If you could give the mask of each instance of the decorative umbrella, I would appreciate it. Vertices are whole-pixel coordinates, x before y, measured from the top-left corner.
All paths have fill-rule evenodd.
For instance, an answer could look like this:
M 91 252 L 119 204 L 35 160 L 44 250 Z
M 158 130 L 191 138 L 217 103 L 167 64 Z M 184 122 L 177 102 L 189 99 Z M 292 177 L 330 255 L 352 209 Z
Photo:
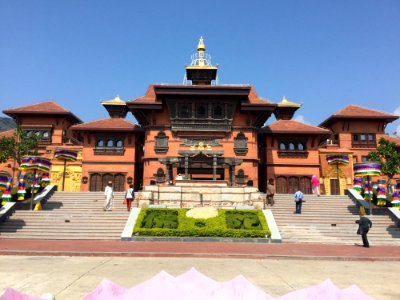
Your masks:
M 362 179 L 360 178 L 355 177 L 353 180 L 353 189 L 357 191 L 360 195 L 362 188 Z
M 6 202 L 10 202 L 11 200 L 11 178 L 9 178 L 6 184 L 6 186 L 4 190 L 3 189 L 2 198 L 2 203 Z
M 62 160 L 64 161 L 63 177 L 62 186 L 62 191 L 64 191 L 65 180 L 66 166 L 67 161 L 76 161 L 77 159 L 77 151 L 64 149 L 57 149 L 55 151 L 53 159 Z
M 400 181 L 396 184 L 394 193 L 392 194 L 392 198 L 391 203 L 393 207 L 400 207 Z
M 330 154 L 332 155 L 327 155 L 326 158 L 329 165 L 336 165 L 337 174 L 337 178 L 339 186 L 339 191 L 340 189 L 340 182 L 339 169 L 339 165 L 348 165 L 349 163 L 349 156 L 344 154 Z
M 33 180 L 35 180 L 37 173 L 44 173 L 49 172 L 51 165 L 51 163 L 49 159 L 43 157 L 35 156 L 26 156 L 22 158 L 22 159 L 20 167 L 21 170 L 27 172 L 32 172 L 33 174 Z M 32 182 L 32 189 L 30 205 L 30 209 L 32 210 L 34 194 L 34 182 Z
M 25 189 L 25 175 L 21 173 L 18 185 L 18 189 L 17 193 L 18 197 L 17 200 L 21 201 L 25 199 L 26 190 Z
M 50 184 L 49 173 L 47 172 L 45 173 L 43 173 L 41 179 L 41 186 L 44 187 L 45 187 Z
M 377 190 L 377 206 L 385 206 L 386 204 L 387 198 L 386 193 L 385 180 L 381 179 L 379 179 L 378 182 L 378 186 L 376 192 Z
M 355 163 L 354 166 L 354 176 L 357 177 L 366 177 L 367 180 L 368 190 L 371 189 L 372 192 L 372 186 L 370 182 L 372 176 L 380 176 L 381 174 L 381 164 L 376 162 L 361 162 L 359 163 Z M 368 195 L 367 200 L 370 201 L 370 213 L 372 216 L 372 198 L 370 193 L 368 193 Z

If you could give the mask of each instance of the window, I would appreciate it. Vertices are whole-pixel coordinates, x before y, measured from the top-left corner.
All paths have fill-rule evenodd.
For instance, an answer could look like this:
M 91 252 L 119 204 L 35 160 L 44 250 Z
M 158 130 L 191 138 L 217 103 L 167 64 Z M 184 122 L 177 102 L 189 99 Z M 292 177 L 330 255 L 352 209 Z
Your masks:
M 218 104 L 214 107 L 213 112 L 213 117 L 218 119 L 223 118 L 223 111 L 222 107 Z
M 35 135 L 39 138 L 39 142 L 51 142 L 51 129 L 26 129 L 25 131 L 28 137 Z
M 289 140 L 291 139 L 289 138 L 286 140 L 280 141 L 279 144 L 278 156 L 281 157 L 306 157 L 308 156 L 308 152 L 306 150 L 306 142 L 304 141 L 299 141 L 294 138 L 293 140 Z
M 207 109 L 205 104 L 198 104 L 196 110 L 196 118 L 206 118 L 207 116 Z
M 124 139 L 120 137 L 101 137 L 101 136 L 96 138 L 95 144 L 96 146 L 94 150 L 94 154 L 99 155 L 123 155 L 125 151 L 124 146 Z
M 178 114 L 180 118 L 189 118 L 191 117 L 190 108 L 188 104 L 184 104 L 180 105 L 180 106 Z
M 118 140 L 116 143 L 116 147 L 118 148 L 122 148 L 123 146 L 123 141 L 122 140 Z
M 168 151 L 168 142 L 169 138 L 163 131 L 159 131 L 161 132 L 158 132 L 157 136 L 155 136 L 155 144 L 154 149 L 156 153 L 167 153 Z
M 96 143 L 97 147 L 104 147 L 104 140 L 100 139 L 99 141 L 98 139 L 97 145 Z
M 352 147 L 357 148 L 375 148 L 376 146 L 376 135 L 372 133 L 354 133 L 352 137 Z
M 368 160 L 367 156 L 362 156 L 362 162 L 364 162 L 368 161 Z
M 248 138 L 244 135 L 245 134 L 241 132 L 237 134 L 237 135 L 234 139 L 234 150 L 236 155 L 243 155 L 247 154 L 248 150 L 247 143 Z

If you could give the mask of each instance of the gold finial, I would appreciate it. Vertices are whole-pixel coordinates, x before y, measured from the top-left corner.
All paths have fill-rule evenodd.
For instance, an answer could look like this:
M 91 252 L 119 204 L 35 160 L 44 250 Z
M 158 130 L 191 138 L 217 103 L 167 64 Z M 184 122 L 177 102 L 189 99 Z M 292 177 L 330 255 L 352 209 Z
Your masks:
M 203 38 L 201 35 L 198 45 L 197 50 L 200 51 L 204 51 L 206 50 L 205 45 L 203 39 Z

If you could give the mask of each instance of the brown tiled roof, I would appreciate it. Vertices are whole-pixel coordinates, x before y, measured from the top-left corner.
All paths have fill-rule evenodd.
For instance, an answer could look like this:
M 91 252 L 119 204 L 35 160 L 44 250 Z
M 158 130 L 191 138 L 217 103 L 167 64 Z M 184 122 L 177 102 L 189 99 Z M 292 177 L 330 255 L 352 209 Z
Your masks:
M 325 129 L 315 126 L 292 120 L 279 120 L 262 128 L 262 132 L 279 133 L 292 133 L 296 134 L 296 133 L 319 134 L 328 134 L 332 133 L 329 130 Z
M 52 101 L 45 101 L 47 102 L 42 102 L 35 104 L 17 107 L 8 109 L 3 111 L 3 113 L 8 115 L 12 117 L 18 115 L 24 114 L 25 115 L 33 114 L 58 115 L 62 115 L 69 116 L 75 122 L 81 122 L 81 120 L 68 110 L 64 108 L 56 103 Z
M 320 126 L 328 126 L 333 123 L 337 119 L 384 119 L 388 122 L 391 122 L 399 118 L 398 116 L 386 113 L 379 111 L 366 108 L 354 105 L 348 105 L 346 107 L 330 116 L 330 117 L 321 123 Z
M 400 138 L 394 136 L 390 136 L 388 135 L 383 137 L 391 142 L 395 143 L 397 148 L 399 148 L 400 146 Z
M 14 133 L 15 129 L 11 129 L 6 131 L 0 132 L 0 137 L 12 137 Z
M 81 130 L 102 131 L 131 131 L 137 129 L 141 128 L 140 127 L 133 123 L 129 121 L 122 118 L 105 118 L 107 119 L 103 119 L 84 123 L 75 125 L 70 128 L 73 130 Z
M 251 85 L 250 91 L 248 97 L 249 103 L 254 104 L 259 104 L 263 105 L 268 104 L 273 104 L 272 102 L 266 99 L 260 98 L 257 94 L 254 87 L 252 86 Z
M 127 101 L 127 104 L 132 103 L 147 103 L 145 104 L 152 103 L 156 103 L 156 96 L 154 86 L 152 83 L 148 88 L 145 95 L 141 97 Z

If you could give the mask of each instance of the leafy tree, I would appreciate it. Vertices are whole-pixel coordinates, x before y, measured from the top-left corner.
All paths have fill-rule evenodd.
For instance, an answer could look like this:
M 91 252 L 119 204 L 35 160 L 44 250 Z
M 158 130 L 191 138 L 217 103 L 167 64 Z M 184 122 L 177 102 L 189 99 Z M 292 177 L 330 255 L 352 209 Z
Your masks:
M 10 159 L 14 160 L 20 165 L 23 156 L 28 155 L 37 155 L 37 148 L 40 138 L 35 135 L 29 134 L 20 127 L 18 126 L 15 130 L 13 136 L 9 137 L 0 137 L 0 163 L 3 163 Z
M 378 142 L 379 144 L 376 151 L 368 153 L 368 160 L 373 161 L 380 162 L 382 169 L 382 173 L 388 177 L 388 186 L 390 189 L 390 183 L 393 177 L 400 172 L 400 153 L 397 152 L 396 145 L 395 143 L 385 139 L 386 138 L 380 138 Z

